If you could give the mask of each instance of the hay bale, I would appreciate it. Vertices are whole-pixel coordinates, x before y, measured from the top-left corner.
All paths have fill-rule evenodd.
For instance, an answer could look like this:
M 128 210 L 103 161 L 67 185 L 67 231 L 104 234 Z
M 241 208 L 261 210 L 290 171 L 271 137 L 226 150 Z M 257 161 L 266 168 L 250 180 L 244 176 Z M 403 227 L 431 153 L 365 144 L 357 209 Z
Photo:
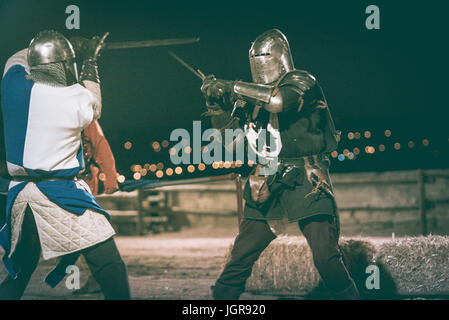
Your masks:
M 376 256 L 376 260 L 382 262 L 387 272 L 396 284 L 398 293 L 404 295 L 418 295 L 449 294 L 449 237 L 437 236 L 428 236 L 426 237 L 409 237 L 386 242 L 378 246 Z
M 269 292 L 283 294 L 291 294 L 306 295 L 317 291 L 321 291 L 322 287 L 321 279 L 314 265 L 311 250 L 304 238 L 283 236 L 273 241 L 261 255 L 254 265 L 252 274 L 247 283 L 247 290 L 254 292 Z M 366 266 L 373 263 L 375 249 L 373 245 L 366 241 L 356 240 L 349 240 L 341 239 L 340 244 L 343 255 L 349 271 L 358 285 L 363 285 L 366 277 L 365 272 Z
M 247 290 L 257 292 L 275 292 L 286 293 L 303 292 L 307 293 L 312 291 L 319 286 L 320 277 L 313 264 L 312 255 L 309 247 L 304 239 L 300 239 L 296 237 L 279 237 L 266 248 L 254 265 L 251 277 L 247 280 Z
M 429 236 L 430 237 L 407 238 L 388 241 L 378 244 L 373 241 L 346 239 L 340 239 L 340 245 L 344 259 L 350 273 L 361 292 L 367 293 L 365 282 L 368 276 L 365 272 L 368 265 L 376 264 L 380 271 L 380 290 L 369 291 L 369 293 L 382 297 L 388 296 L 392 297 L 397 294 L 416 295 L 449 294 L 449 237 Z M 304 238 L 288 236 L 282 236 L 274 240 L 261 255 L 254 265 L 252 274 L 247 283 L 247 291 L 257 293 L 306 295 L 321 291 L 323 287 L 318 273 L 314 265 L 311 251 Z

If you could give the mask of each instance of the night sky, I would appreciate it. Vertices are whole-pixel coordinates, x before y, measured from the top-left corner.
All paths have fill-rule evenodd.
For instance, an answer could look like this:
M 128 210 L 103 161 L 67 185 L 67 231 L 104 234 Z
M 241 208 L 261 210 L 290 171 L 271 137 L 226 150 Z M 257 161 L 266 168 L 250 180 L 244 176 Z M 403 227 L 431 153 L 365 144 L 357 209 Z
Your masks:
M 307 70 L 316 76 L 324 90 L 337 127 L 343 134 L 337 154 L 343 154 L 344 150 L 360 149 L 354 160 L 334 161 L 332 171 L 378 171 L 404 169 L 448 167 L 449 134 L 446 121 L 447 109 L 448 60 L 446 13 L 441 1 L 412 2 L 406 1 L 235 1 L 184 2 L 126 1 L 46 1 L 0 0 L 0 66 L 2 70 L 8 57 L 26 46 L 37 32 L 44 29 L 56 29 L 68 37 L 101 35 L 107 31 L 111 32 L 108 41 L 140 40 L 198 36 L 202 38 L 200 43 L 169 48 L 184 59 L 207 74 L 212 73 L 220 78 L 250 80 L 248 49 L 257 35 L 270 28 L 277 28 L 284 32 L 289 40 L 296 67 Z M 203 97 L 200 91 L 201 81 L 166 54 L 168 48 L 145 48 L 103 52 L 99 62 L 103 99 L 103 114 L 100 122 L 115 154 L 119 171 L 130 177 L 130 165 L 163 162 L 166 168 L 170 166 L 167 147 L 156 153 L 151 146 L 154 140 L 160 142 L 169 138 L 171 130 L 181 127 L 189 129 L 205 110 Z M 70 4 L 78 5 L 81 12 L 81 30 L 65 30 L 65 7 Z M 380 7 L 381 30 L 366 30 L 365 25 L 365 9 L 371 3 Z M 205 172 L 185 173 L 178 178 L 192 177 L 198 174 L 214 174 L 225 171 L 207 168 Z M 361 139 L 348 139 L 350 132 L 360 132 Z M 373 146 L 376 152 L 366 155 L 365 146 Z M 124 145 L 129 140 L 132 144 L 131 150 L 125 150 Z M 393 143 L 400 143 L 400 148 L 395 151 Z M 0 156 L 5 157 L 3 144 L 0 150 Z M 391 130 L 391 137 L 384 136 L 387 129 Z M 387 148 L 383 153 L 378 147 L 382 144 Z

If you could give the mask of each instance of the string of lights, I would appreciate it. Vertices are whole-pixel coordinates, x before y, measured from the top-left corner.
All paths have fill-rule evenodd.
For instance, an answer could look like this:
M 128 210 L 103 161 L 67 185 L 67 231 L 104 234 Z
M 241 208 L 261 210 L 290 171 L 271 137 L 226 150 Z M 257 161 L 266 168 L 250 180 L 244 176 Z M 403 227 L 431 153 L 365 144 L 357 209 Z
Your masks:
M 425 137 L 410 139 L 405 139 L 399 135 L 395 136 L 390 128 L 377 132 L 368 130 L 356 131 L 348 131 L 342 134 L 339 138 L 339 147 L 331 153 L 331 159 L 341 163 L 345 161 L 362 161 L 379 154 L 387 154 L 390 152 L 399 152 L 407 150 L 421 152 L 422 148 L 430 150 L 431 144 L 430 138 Z M 209 170 L 232 169 L 246 167 L 251 167 L 255 164 L 251 161 L 244 163 L 240 160 L 234 161 L 223 161 L 213 162 L 210 166 L 203 163 L 195 165 L 173 166 L 168 157 L 166 162 L 160 161 L 156 163 L 134 164 L 130 166 L 130 171 L 131 175 L 134 180 L 139 180 L 145 177 L 159 178 L 174 177 L 189 174 L 200 174 Z M 171 146 L 169 140 L 151 141 L 151 151 L 161 156 L 165 149 L 168 156 L 174 154 L 177 150 Z M 122 143 L 124 150 L 132 152 L 134 146 L 133 142 L 128 140 Z M 187 154 L 192 153 L 192 148 L 187 140 L 181 142 L 184 147 L 183 151 Z M 121 174 L 118 178 L 119 182 L 125 181 L 125 176 Z M 439 154 L 438 150 L 432 149 L 435 156 Z M 202 151 L 207 151 L 207 147 L 202 145 Z

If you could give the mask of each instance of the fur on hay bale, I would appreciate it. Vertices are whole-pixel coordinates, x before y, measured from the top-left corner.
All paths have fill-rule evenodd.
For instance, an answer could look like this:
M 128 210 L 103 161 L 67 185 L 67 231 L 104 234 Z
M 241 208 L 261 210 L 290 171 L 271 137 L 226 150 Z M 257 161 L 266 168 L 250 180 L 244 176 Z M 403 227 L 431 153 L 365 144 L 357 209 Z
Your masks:
M 449 294 L 449 237 L 430 236 L 392 240 L 379 243 L 370 240 L 340 239 L 340 245 L 344 259 L 350 273 L 360 291 L 378 297 L 394 296 L 398 294 L 413 295 Z M 311 251 L 305 239 L 300 237 L 286 236 L 280 236 L 269 245 L 256 262 L 253 267 L 252 275 L 247 282 L 246 288 L 248 292 L 286 295 L 312 295 L 326 290 L 314 265 Z M 366 271 L 367 266 L 375 264 L 379 267 L 380 289 L 366 290 L 366 280 L 369 275 Z

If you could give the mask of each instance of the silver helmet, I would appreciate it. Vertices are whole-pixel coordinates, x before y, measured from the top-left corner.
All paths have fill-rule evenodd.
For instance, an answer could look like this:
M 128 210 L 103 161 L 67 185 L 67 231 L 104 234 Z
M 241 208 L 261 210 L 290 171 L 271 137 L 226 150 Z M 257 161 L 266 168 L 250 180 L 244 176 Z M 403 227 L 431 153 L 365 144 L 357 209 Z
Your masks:
M 249 51 L 249 55 L 250 65 L 253 81 L 257 83 L 269 84 L 279 79 L 284 73 L 294 70 L 294 66 L 288 41 L 285 35 L 280 31 L 276 29 L 271 29 L 258 36 L 252 45 Z
M 31 41 L 28 50 L 28 63 L 31 69 L 35 66 L 61 62 L 69 74 L 66 76 L 74 77 L 77 82 L 78 77 L 75 59 L 75 52 L 72 45 L 67 38 L 66 38 L 59 32 L 52 30 L 45 30 L 38 33 Z

